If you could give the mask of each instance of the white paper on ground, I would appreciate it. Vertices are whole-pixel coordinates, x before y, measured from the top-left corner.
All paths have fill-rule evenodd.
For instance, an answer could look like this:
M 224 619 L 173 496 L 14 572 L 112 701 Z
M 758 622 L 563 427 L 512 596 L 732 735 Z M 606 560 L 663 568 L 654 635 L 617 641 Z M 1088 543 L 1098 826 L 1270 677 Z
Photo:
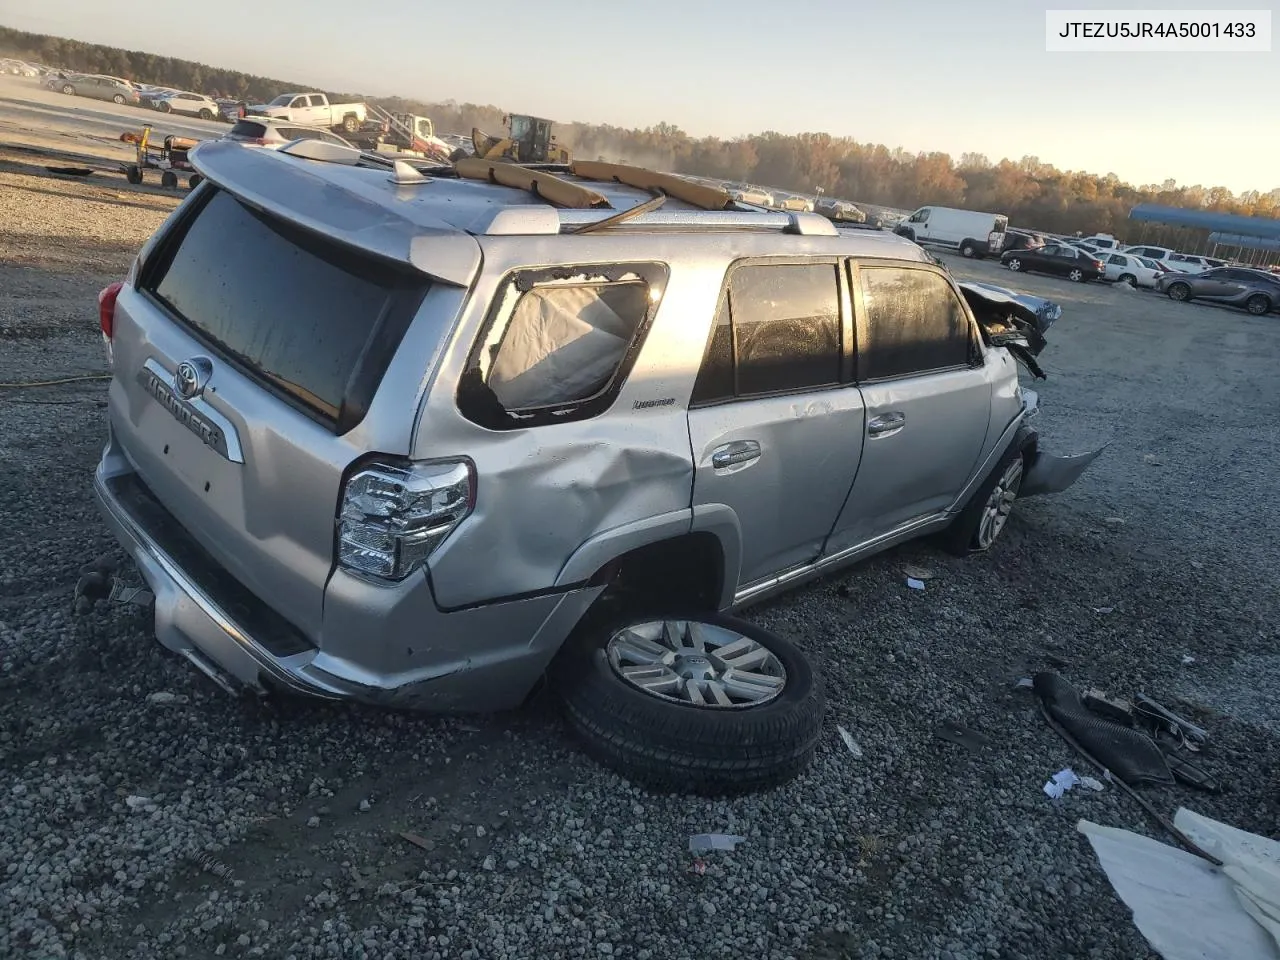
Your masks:
M 1135 925 L 1155 951 L 1166 960 L 1280 960 L 1280 946 L 1246 910 L 1232 878 L 1203 859 L 1178 848 L 1132 832 L 1081 820 L 1076 828 L 1088 837 L 1102 868 L 1121 900 L 1132 910 Z M 1217 830 L 1226 829 L 1213 836 L 1238 846 L 1237 835 L 1265 843 L 1272 842 L 1207 820 Z M 1174 824 L 1189 835 L 1187 813 L 1207 835 L 1204 818 L 1180 810 Z M 1230 863 L 1231 853 L 1227 856 L 1206 847 L 1207 851 Z
M 742 836 L 715 833 L 695 835 L 691 837 L 689 843 L 689 850 L 696 853 L 717 850 L 733 852 L 738 844 L 745 842 L 747 838 Z

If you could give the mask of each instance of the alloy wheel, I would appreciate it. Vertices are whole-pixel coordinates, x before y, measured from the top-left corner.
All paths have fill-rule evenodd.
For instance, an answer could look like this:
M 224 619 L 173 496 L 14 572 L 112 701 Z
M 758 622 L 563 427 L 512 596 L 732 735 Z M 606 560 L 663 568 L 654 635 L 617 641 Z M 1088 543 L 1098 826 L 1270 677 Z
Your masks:
M 779 659 L 763 644 L 723 626 L 687 620 L 663 620 L 631 625 L 615 632 L 604 649 L 612 670 L 627 684 L 651 696 L 703 708 L 734 709 L 759 706 L 776 698 L 786 686 L 786 671 Z
M 1023 477 L 1023 457 L 1017 456 L 1007 466 L 986 502 L 976 536 L 976 546 L 982 550 L 989 548 L 999 536 L 1006 524 L 1019 491 Z

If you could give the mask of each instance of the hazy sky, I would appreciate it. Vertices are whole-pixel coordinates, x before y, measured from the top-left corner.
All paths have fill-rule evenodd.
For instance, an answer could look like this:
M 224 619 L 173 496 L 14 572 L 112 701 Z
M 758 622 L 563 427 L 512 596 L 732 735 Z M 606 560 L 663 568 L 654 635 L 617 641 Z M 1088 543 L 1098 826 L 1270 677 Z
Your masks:
M 87 0 L 0 0 L 0 25 L 159 53 L 328 88 L 495 104 L 523 113 L 625 126 L 673 123 L 692 134 L 730 137 L 767 130 L 789 133 L 820 131 L 912 150 L 980 151 L 994 160 L 1032 155 L 1061 168 L 1106 174 L 1141 184 L 1164 181 L 1267 191 L 1280 185 L 1279 53 L 1046 53 L 1044 10 L 1141 6 L 1072 0 L 741 0 L 716 4 L 702 0 L 529 0 L 476 3 L 351 3 L 346 0 L 223 0 L 162 16 L 160 6 Z M 1156 9 L 1267 9 L 1273 3 L 1163 0 Z

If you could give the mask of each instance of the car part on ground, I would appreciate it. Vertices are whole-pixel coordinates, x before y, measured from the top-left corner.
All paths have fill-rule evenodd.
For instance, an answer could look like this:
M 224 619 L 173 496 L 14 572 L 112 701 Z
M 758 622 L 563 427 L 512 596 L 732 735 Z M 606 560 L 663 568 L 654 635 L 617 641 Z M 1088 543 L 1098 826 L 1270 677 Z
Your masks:
M 713 613 L 672 613 L 656 617 L 633 612 L 586 622 L 569 641 L 552 676 L 573 727 L 592 756 L 624 776 L 650 788 L 720 794 L 765 788 L 792 779 L 808 765 L 822 732 L 826 698 L 808 660 L 791 643 L 744 620 Z
M 653 683 L 683 679 L 682 700 L 639 688 L 622 640 L 589 627 L 624 602 L 632 634 L 681 619 L 724 628 L 723 615 L 901 542 L 975 522 L 978 549 L 989 549 L 1006 525 L 1009 505 L 1053 462 L 1025 425 L 1036 398 L 1019 387 L 1017 362 L 1041 351 L 1055 305 L 990 287 L 960 287 L 915 245 L 878 230 L 839 231 L 819 214 L 769 212 L 739 205 L 723 190 L 654 171 L 592 161 L 547 170 L 472 157 L 449 168 L 418 166 L 311 139 L 268 151 L 214 139 L 190 154 L 203 183 L 145 248 L 101 324 L 115 373 L 107 444 L 94 483 L 105 518 L 156 596 L 156 638 L 221 684 L 440 711 L 486 711 L 519 706 L 549 667 L 597 750 L 651 782 L 664 764 L 709 789 L 778 781 L 806 763 L 818 721 L 802 655 L 784 640 L 745 628 L 702 667 L 676 649 Z M 621 732 L 600 706 L 607 690 L 635 706 Z M 672 738 L 656 753 L 637 734 L 646 723 Z M 856 355 L 841 329 L 861 324 Z M 258 275 L 270 263 L 269 283 L 228 282 Z M 844 282 L 863 309 L 848 312 Z M 794 311 L 760 311 L 777 300 Z M 1026 457 L 1020 479 L 1009 458 Z M 761 691 L 782 676 L 776 697 Z M 805 497 L 778 498 L 794 485 Z

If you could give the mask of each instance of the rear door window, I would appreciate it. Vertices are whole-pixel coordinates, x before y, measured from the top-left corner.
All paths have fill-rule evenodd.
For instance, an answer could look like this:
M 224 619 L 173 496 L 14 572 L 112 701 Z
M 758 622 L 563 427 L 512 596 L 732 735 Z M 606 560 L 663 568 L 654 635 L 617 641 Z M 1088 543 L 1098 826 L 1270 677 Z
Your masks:
M 842 331 L 838 269 L 834 262 L 812 263 L 769 263 L 738 266 L 731 271 L 693 392 L 692 403 L 700 405 L 733 399 L 818 389 L 841 383 Z
M 179 228 L 179 236 L 167 238 L 143 276 L 141 286 L 205 342 L 292 403 L 343 432 L 360 421 L 429 283 L 421 274 L 337 246 L 319 236 L 244 206 L 231 194 L 209 187 L 204 201 Z
M 940 275 L 928 270 L 898 267 L 864 265 L 859 268 L 862 302 L 862 325 L 865 341 L 860 341 L 858 356 L 859 380 L 871 381 L 907 376 L 970 365 L 974 358 L 972 331 L 968 317 L 952 286 Z

